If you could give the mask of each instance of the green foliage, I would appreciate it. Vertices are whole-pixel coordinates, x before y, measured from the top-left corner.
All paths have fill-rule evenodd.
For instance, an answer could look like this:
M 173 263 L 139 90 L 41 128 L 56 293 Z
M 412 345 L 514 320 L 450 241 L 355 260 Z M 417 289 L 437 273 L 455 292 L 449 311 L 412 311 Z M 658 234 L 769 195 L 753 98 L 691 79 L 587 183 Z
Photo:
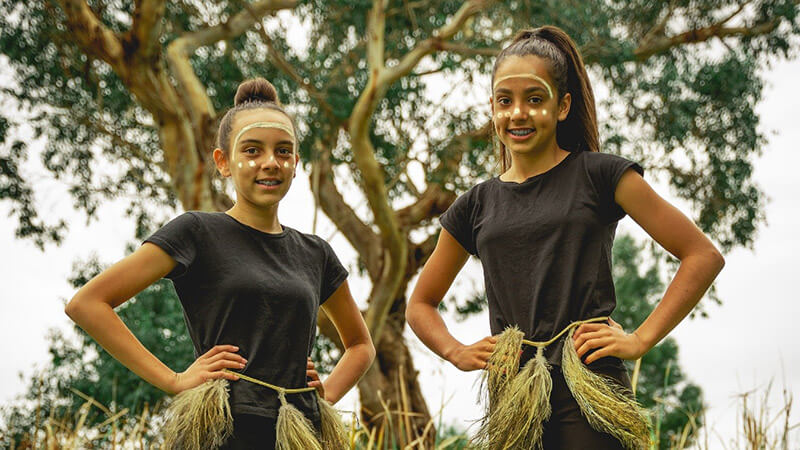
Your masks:
M 151 409 L 163 400 L 166 394 L 144 381 L 113 358 L 82 330 L 75 326 L 75 339 L 53 330 L 49 337 L 50 360 L 44 368 L 31 378 L 25 399 L 3 410 L 4 421 L 12 426 L 9 434 L 21 437 L 26 431 L 34 428 L 35 408 L 40 407 L 39 416 L 70 417 L 86 400 L 73 393 L 73 389 L 94 398 L 98 403 L 116 411 L 128 408 L 133 415 L 140 415 L 145 404 Z M 146 348 L 176 371 L 185 370 L 194 360 L 194 349 L 186 329 L 180 304 L 171 282 L 160 280 L 115 310 Z M 81 286 L 103 269 L 95 259 L 75 266 L 76 272 L 70 282 L 77 287 Z M 105 420 L 96 409 L 88 418 L 90 424 Z
M 755 33 L 702 42 L 674 45 L 641 60 L 635 51 L 648 40 L 711 26 L 734 11 L 738 2 L 720 0 L 663 2 L 605 0 L 570 4 L 549 0 L 502 2 L 471 20 L 453 39 L 460 46 L 477 49 L 498 49 L 516 30 L 548 23 L 563 27 L 580 46 L 596 83 L 605 82 L 611 89 L 606 104 L 610 119 L 601 125 L 604 148 L 639 160 L 652 172 L 667 176 L 677 194 L 695 205 L 699 225 L 726 248 L 751 244 L 763 217 L 764 195 L 752 179 L 752 162 L 765 143 L 755 109 L 764 88 L 760 68 L 797 50 L 792 37 L 798 35 L 798 6 L 791 0 L 756 0 L 730 22 L 744 28 L 775 24 Z M 12 213 L 20 220 L 18 235 L 35 239 L 40 244 L 59 240 L 67 228 L 62 221 L 39 218 L 30 194 L 30 181 L 16 168 L 25 161 L 25 152 L 13 152 L 15 133 L 25 124 L 47 142 L 41 157 L 49 173 L 68 184 L 76 206 L 92 217 L 100 200 L 127 195 L 134 197 L 130 214 L 138 218 L 147 214 L 148 206 L 175 205 L 174 188 L 163 172 L 157 125 L 109 65 L 82 51 L 65 22 L 64 12 L 53 3 L 1 0 L 5 14 L 0 19 L 0 47 L 14 79 L 3 91 L 27 117 L 4 120 L 1 150 L 4 163 L 1 185 L 10 187 L 0 197 L 19 205 Z M 270 42 L 318 97 L 270 62 L 261 32 L 254 28 L 239 36 L 198 50 L 190 62 L 218 112 L 230 105 L 236 85 L 244 78 L 260 75 L 269 78 L 298 117 L 302 133 L 301 154 L 305 162 L 313 162 L 321 148 L 332 148 L 334 162 L 355 169 L 347 139 L 340 138 L 368 78 L 364 29 L 372 2 L 305 0 L 293 12 L 306 31 L 307 43 L 299 43 L 284 20 L 266 20 Z M 492 56 L 442 51 L 425 58 L 415 70 L 388 88 L 372 119 L 371 137 L 378 161 L 383 164 L 391 198 L 403 199 L 414 191 L 400 175 L 410 160 L 423 160 L 429 170 L 453 153 L 452 138 L 477 128 L 488 120 L 485 103 L 449 98 L 441 105 L 427 94 L 436 86 L 475 85 L 475 74 L 491 72 Z M 390 67 L 452 17 L 463 2 L 440 0 L 431 2 L 389 3 L 386 12 L 385 60 Z M 241 0 L 208 5 L 169 1 L 161 27 L 162 50 L 178 35 L 221 23 L 242 9 Z M 427 179 L 460 192 L 494 171 L 494 155 L 485 138 L 474 139 L 458 173 L 428 170 Z M 128 30 L 133 5 L 128 2 L 89 3 L 107 27 L 122 34 Z M 97 173 L 99 161 L 110 163 L 119 170 Z M 163 50 L 155 63 L 165 65 Z

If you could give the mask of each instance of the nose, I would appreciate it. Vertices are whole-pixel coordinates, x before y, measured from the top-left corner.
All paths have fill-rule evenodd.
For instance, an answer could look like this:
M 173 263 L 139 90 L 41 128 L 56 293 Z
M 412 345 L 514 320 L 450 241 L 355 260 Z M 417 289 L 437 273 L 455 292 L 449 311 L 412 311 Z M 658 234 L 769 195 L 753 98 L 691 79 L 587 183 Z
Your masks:
M 273 153 L 266 152 L 264 156 L 264 159 L 262 160 L 261 167 L 265 169 L 279 169 L 279 164 Z
M 515 105 L 512 111 L 510 118 L 513 121 L 523 121 L 527 119 L 527 111 L 523 111 L 523 110 L 524 109 L 519 106 Z

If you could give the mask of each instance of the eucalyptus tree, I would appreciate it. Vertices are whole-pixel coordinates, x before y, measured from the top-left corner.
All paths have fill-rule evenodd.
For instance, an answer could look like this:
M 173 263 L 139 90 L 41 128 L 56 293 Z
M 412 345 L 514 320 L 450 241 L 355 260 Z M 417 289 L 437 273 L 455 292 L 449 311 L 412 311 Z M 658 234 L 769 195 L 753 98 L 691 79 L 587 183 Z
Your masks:
M 401 443 L 423 434 L 431 417 L 420 391 L 414 363 L 403 335 L 405 303 L 409 282 L 430 255 L 438 235 L 435 220 L 463 190 L 497 171 L 489 135 L 486 74 L 491 72 L 492 57 L 516 29 L 551 23 L 564 28 L 580 46 L 596 87 L 608 88 L 601 106 L 603 148 L 641 161 L 650 173 L 668 180 L 676 194 L 688 201 L 700 226 L 726 249 L 751 245 L 763 215 L 764 195 L 752 180 L 752 161 L 765 143 L 755 108 L 761 98 L 764 68 L 773 60 L 794 54 L 798 29 L 798 0 L 687 0 L 663 2 L 609 0 L 594 2 L 466 0 L 403 1 L 373 0 L 223 0 L 216 2 L 145 0 L 126 2 L 119 0 L 1 0 L 0 47 L 12 79 L 3 90 L 5 108 L 0 114 L 0 198 L 6 199 L 19 223 L 16 236 L 33 239 L 41 246 L 59 242 L 68 230 L 65 221 L 41 212 L 34 201 L 36 180 L 24 174 L 32 140 L 17 138 L 26 127 L 46 143 L 41 158 L 47 170 L 67 186 L 77 208 L 93 218 L 101 201 L 122 196 L 132 199 L 129 213 L 141 233 L 152 230 L 155 206 L 221 211 L 232 205 L 223 181 L 214 177 L 211 157 L 217 122 L 240 80 L 256 75 L 270 79 L 297 116 L 302 137 L 300 148 L 317 204 L 358 253 L 358 265 L 372 284 L 365 317 L 378 349 L 378 360 L 359 384 L 363 418 L 370 423 L 403 405 Z M 442 95 L 459 86 L 470 86 L 482 99 Z M 319 324 L 324 335 L 336 337 L 324 315 Z

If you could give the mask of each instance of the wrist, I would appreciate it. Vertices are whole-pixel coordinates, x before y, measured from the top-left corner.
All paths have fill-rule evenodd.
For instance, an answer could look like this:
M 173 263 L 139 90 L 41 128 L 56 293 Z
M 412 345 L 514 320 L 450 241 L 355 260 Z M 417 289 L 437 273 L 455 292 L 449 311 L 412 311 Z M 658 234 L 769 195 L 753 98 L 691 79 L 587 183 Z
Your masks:
M 442 357 L 448 362 L 453 363 L 454 357 L 464 345 L 457 341 L 445 349 L 442 353 Z
M 637 330 L 632 333 L 632 334 L 636 339 L 638 341 L 640 350 L 639 353 L 640 353 L 639 358 L 645 355 L 655 344 L 645 336 Z

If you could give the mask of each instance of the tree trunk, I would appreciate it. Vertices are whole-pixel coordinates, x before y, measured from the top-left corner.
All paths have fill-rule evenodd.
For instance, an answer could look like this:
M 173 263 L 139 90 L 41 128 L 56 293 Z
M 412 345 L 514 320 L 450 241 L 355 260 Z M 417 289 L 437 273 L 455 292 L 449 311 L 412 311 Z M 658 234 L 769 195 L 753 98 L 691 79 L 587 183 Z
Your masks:
M 411 444 L 411 448 L 426 449 L 434 447 L 435 427 L 421 391 L 412 357 L 403 335 L 405 323 L 404 312 L 405 300 L 401 299 L 394 304 L 403 306 L 399 309 L 392 311 L 388 317 L 383 331 L 379 340 L 376 344 L 377 356 L 372 366 L 359 383 L 359 391 L 362 408 L 361 416 L 365 426 L 370 429 L 383 430 L 384 439 L 394 439 L 396 447 L 402 449 Z

